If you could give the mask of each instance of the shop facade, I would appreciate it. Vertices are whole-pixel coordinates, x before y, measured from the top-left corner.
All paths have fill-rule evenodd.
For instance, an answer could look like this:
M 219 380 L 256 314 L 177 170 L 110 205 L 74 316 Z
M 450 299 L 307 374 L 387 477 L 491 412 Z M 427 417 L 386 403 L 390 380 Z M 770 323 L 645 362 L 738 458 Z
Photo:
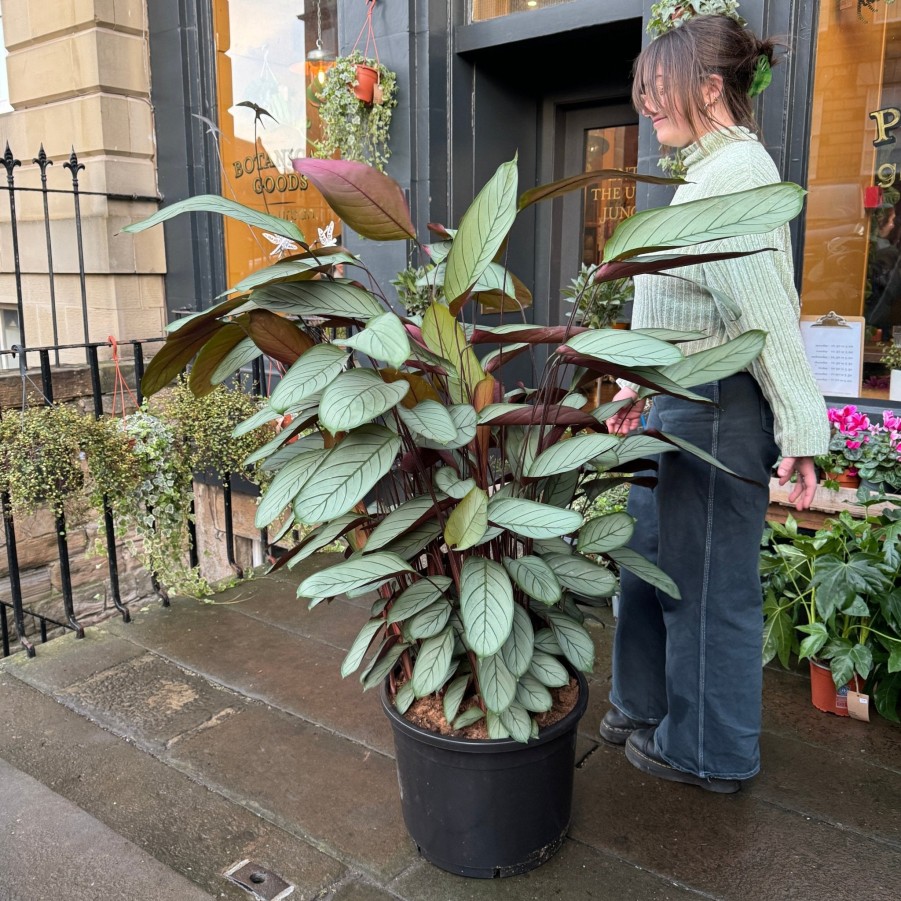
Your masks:
M 375 0 L 117 0 L 68 0 L 52 28 L 35 0 L 0 4 L 5 33 L 7 89 L 0 115 L 0 134 L 17 147 L 43 140 L 60 160 L 72 142 L 96 161 L 89 186 L 142 201 L 111 200 L 92 209 L 100 242 L 93 279 L 111 329 L 175 318 L 203 307 L 251 268 L 284 252 L 278 244 L 207 216 L 180 217 L 124 255 L 118 227 L 144 214 L 155 195 L 165 204 L 200 193 L 220 193 L 291 219 L 309 236 L 341 227 L 315 190 L 291 170 L 290 158 L 308 153 L 317 136 L 316 49 L 344 54 L 356 44 L 370 8 L 381 61 L 398 74 L 399 102 L 394 114 L 388 172 L 404 186 L 423 242 L 426 222 L 454 225 L 479 187 L 501 162 L 517 155 L 521 189 L 588 169 L 610 166 L 655 173 L 659 151 L 648 123 L 637 116 L 629 103 L 630 67 L 645 41 L 650 0 Z M 744 0 L 740 11 L 758 33 L 782 36 L 791 50 L 758 103 L 765 143 L 784 178 L 808 187 L 806 213 L 792 225 L 803 316 L 850 321 L 861 346 L 836 397 L 888 397 L 882 347 L 901 331 L 901 54 L 901 5 L 882 0 Z M 561 293 L 582 264 L 596 262 L 613 227 L 634 210 L 668 203 L 672 190 L 609 180 L 568 198 L 536 207 L 518 222 L 508 263 L 534 294 L 528 320 L 556 322 L 569 312 Z M 368 256 L 383 287 L 405 266 L 423 261 L 416 245 L 396 242 Z M 12 290 L 0 304 L 5 344 L 16 340 Z M 28 297 L 31 334 L 40 334 L 40 297 Z M 127 297 L 138 297 L 142 318 L 114 310 Z M 0 281 L 7 285 L 9 249 L 3 246 Z M 115 263 L 114 280 L 101 272 L 104 259 Z

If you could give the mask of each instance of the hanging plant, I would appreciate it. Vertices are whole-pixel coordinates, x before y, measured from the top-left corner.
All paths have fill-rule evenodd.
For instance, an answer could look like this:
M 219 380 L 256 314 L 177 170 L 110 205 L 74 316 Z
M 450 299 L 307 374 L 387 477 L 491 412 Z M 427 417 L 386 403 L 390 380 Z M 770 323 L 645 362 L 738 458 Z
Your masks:
M 102 512 L 104 493 L 131 493 L 139 475 L 127 441 L 110 419 L 99 420 L 68 405 L 31 406 L 21 411 L 7 411 L 0 420 L 0 491 L 6 492 L 9 498 L 8 513 L 14 516 L 31 515 L 44 506 L 56 515 L 64 513 L 74 516 L 81 514 L 86 504 Z
M 397 89 L 396 74 L 375 60 L 365 58 L 361 51 L 355 50 L 347 56 L 339 57 L 327 72 L 320 96 L 319 114 L 322 128 L 322 139 L 314 144 L 314 157 L 329 158 L 339 154 L 342 159 L 367 163 L 382 171 L 390 155 L 388 144 L 393 111 L 397 104 Z M 374 93 L 368 102 L 355 94 L 363 88 L 358 67 L 367 67 L 375 72 Z M 363 80 L 370 76 L 364 73 Z

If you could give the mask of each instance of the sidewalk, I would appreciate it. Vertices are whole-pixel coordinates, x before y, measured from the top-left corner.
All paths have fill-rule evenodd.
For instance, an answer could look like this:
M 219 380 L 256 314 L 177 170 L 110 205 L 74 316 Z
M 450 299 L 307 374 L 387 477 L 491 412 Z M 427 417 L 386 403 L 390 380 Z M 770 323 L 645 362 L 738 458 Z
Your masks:
M 646 777 L 630 766 L 620 750 L 598 743 L 595 729 L 606 707 L 613 619 L 592 628 L 600 652 L 579 740 L 573 822 L 566 845 L 550 863 L 525 876 L 493 881 L 468 880 L 443 873 L 420 859 L 402 824 L 390 731 L 374 692 L 362 693 L 357 679 L 340 680 L 339 664 L 366 615 L 364 601 L 337 601 L 310 612 L 293 596 L 300 572 L 247 581 L 207 602 L 177 599 L 168 610 L 154 605 L 133 612 L 134 622 L 109 621 L 77 642 L 70 635 L 41 646 L 32 661 L 20 654 L 0 664 L 0 901 L 159 899 L 252 898 L 222 874 L 245 859 L 296 886 L 291 899 L 450 901 L 469 899 L 734 899 L 744 901 L 795 899 L 878 901 L 897 897 L 901 883 L 901 728 L 876 717 L 871 725 L 828 716 L 811 708 L 806 678 L 768 668 L 766 675 L 762 774 L 735 796 L 719 796 Z

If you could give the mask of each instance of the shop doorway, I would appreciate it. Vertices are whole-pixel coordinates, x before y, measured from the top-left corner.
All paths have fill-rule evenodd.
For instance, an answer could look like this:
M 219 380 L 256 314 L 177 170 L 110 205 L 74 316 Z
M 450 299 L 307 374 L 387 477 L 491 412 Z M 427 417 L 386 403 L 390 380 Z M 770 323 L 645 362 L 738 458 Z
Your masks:
M 559 261 L 556 278 L 552 278 L 551 322 L 565 323 L 572 310 L 563 293 L 583 265 L 592 266 L 600 262 L 605 244 L 617 225 L 635 212 L 635 183 L 625 178 L 603 179 L 563 198 L 561 218 L 554 238 L 560 251 L 552 255 Z M 562 111 L 563 140 L 558 145 L 556 177 L 560 178 L 598 169 L 618 169 L 635 172 L 638 164 L 638 118 L 630 105 L 621 103 Z M 630 310 L 626 308 L 619 318 L 627 321 Z

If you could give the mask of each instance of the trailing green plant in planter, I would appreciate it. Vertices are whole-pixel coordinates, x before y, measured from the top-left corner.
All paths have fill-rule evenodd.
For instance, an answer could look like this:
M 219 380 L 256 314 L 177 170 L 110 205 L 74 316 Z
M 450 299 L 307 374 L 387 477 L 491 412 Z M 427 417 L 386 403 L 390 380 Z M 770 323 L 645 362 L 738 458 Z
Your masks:
M 326 158 L 339 154 L 342 159 L 370 163 L 382 172 L 391 152 L 388 147 L 393 111 L 397 104 L 396 74 L 375 60 L 366 59 L 358 49 L 350 54 L 339 58 L 327 71 L 320 95 L 319 114 L 323 132 L 321 140 L 315 144 L 315 157 Z M 357 67 L 362 65 L 374 68 L 378 75 L 378 90 L 375 100 L 368 102 L 359 98 L 353 91 L 357 80 Z
M 578 324 L 591 328 L 608 328 L 617 322 L 625 306 L 634 296 L 634 285 L 631 278 L 627 278 L 610 281 L 595 281 L 594 277 L 598 266 L 582 264 L 578 273 L 564 290 L 563 295 L 576 306 Z
M 110 419 L 97 420 L 69 405 L 55 404 L 47 406 L 31 406 L 22 411 L 7 410 L 0 421 L 0 490 L 9 493 L 9 513 L 15 516 L 34 514 L 40 507 L 47 507 L 55 514 L 67 513 L 76 516 L 81 515 L 85 502 L 102 511 L 104 493 L 131 493 L 138 478 L 138 470 L 130 453 L 128 443 Z
M 419 267 L 410 266 L 398 273 L 395 279 L 391 280 L 390 284 L 396 288 L 399 300 L 408 316 L 414 316 L 421 317 L 426 311 L 433 301 L 443 302 L 443 287 L 434 283 L 436 264 L 430 263 Z
M 650 394 L 662 392 L 698 399 L 690 387 L 744 369 L 763 347 L 764 333 L 752 330 L 723 345 L 685 358 L 677 345 L 698 334 L 521 324 L 487 327 L 464 321 L 481 292 L 517 291 L 512 273 L 493 262 L 520 210 L 607 177 L 636 177 L 620 171 L 586 173 L 518 195 L 516 160 L 501 165 L 453 231 L 447 229 L 435 281 L 443 286 L 446 304 L 431 303 L 418 325 L 393 313 L 368 279 L 339 276 L 332 267 L 363 264 L 340 247 L 328 255 L 306 249 L 256 273 L 224 301 L 182 326 L 148 367 L 144 388 L 165 385 L 201 346 L 214 346 L 236 316 L 277 311 L 299 349 L 289 369 L 254 423 L 290 414 L 295 421 L 268 448 L 275 475 L 258 508 L 257 527 L 267 527 L 287 509 L 312 532 L 282 559 L 290 567 L 340 537 L 347 543 L 346 558 L 304 579 L 297 591 L 314 608 L 344 594 L 379 594 L 341 668 L 345 676 L 362 669 L 363 688 L 384 686 L 386 708 L 396 732 L 420 744 L 446 738 L 408 722 L 423 703 L 441 711 L 455 753 L 516 753 L 546 741 L 562 743 L 562 783 L 543 771 L 514 780 L 495 773 L 487 808 L 471 809 L 489 793 L 465 787 L 460 767 L 442 767 L 448 803 L 438 810 L 430 797 L 431 822 L 454 822 L 453 833 L 467 836 L 467 850 L 440 836 L 413 836 L 427 857 L 454 871 L 490 875 L 533 867 L 561 841 L 569 820 L 575 726 L 586 701 L 586 684 L 573 673 L 592 670 L 595 649 L 572 591 L 604 604 L 616 585 L 611 571 L 587 558 L 592 553 L 626 567 L 673 596 L 678 589 L 658 568 L 626 547 L 635 524 L 627 514 L 615 513 L 588 521 L 571 508 L 581 478 L 648 467 L 647 456 L 677 449 L 716 461 L 664 433 L 606 434 L 605 420 L 625 402 L 592 406 L 580 388 L 604 374 L 628 377 Z M 623 222 L 607 243 L 598 281 L 732 256 L 679 250 L 714 237 L 770 231 L 799 212 L 803 192 L 795 185 L 775 185 L 664 210 L 642 212 Z M 374 241 L 414 239 L 416 235 L 400 186 L 370 167 L 347 161 L 306 159 L 294 162 L 353 231 Z M 504 366 L 511 358 L 541 344 L 550 345 L 547 366 L 535 374 L 534 389 L 504 382 Z M 483 850 L 475 829 L 487 827 L 493 837 L 519 834 L 515 819 L 530 827 L 526 846 L 497 850 L 498 860 L 471 859 Z M 203 208 L 245 217 L 235 206 L 206 198 L 174 204 L 128 230 L 141 230 L 186 210 Z M 538 728 L 559 692 L 577 693 L 579 706 L 556 725 Z M 256 225 L 284 234 L 291 224 L 255 216 Z M 355 333 L 330 340 L 324 328 L 349 322 Z M 405 803 L 423 790 L 402 771 Z M 470 741 L 462 731 L 480 723 L 489 741 Z

